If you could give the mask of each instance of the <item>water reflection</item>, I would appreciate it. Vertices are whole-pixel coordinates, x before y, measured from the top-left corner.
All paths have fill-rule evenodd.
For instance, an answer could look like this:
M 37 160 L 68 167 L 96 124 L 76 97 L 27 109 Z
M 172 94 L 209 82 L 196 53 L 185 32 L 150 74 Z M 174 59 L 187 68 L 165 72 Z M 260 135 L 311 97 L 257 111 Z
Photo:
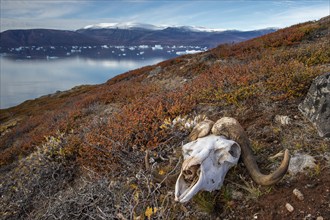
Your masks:
M 81 58 L 59 59 L 46 61 L 44 60 L 11 60 L 4 57 L 0 57 L 1 88 L 0 92 L 0 108 L 2 109 L 14 106 L 26 100 L 35 98 L 58 91 L 67 90 L 75 86 L 85 84 L 97 84 L 102 83 L 115 76 L 121 73 L 144 66 L 154 64 L 162 61 L 166 58 L 157 58 L 141 60 L 126 60 L 120 59 L 116 60 Z

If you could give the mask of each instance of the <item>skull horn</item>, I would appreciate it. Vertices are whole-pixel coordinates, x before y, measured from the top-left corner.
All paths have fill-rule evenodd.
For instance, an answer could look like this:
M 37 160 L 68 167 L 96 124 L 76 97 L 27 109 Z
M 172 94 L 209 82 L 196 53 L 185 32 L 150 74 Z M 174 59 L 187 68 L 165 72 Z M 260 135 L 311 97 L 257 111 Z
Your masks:
M 267 175 L 262 174 L 259 169 L 257 164 L 253 153 L 251 147 L 250 142 L 245 131 L 236 119 L 228 117 L 223 117 L 216 122 L 212 128 L 212 133 L 216 135 L 221 135 L 225 136 L 230 139 L 236 141 L 241 147 L 241 152 L 242 150 L 241 156 L 244 163 L 253 180 L 258 184 L 263 185 L 270 185 L 274 184 L 279 181 L 280 181 L 287 171 L 289 164 L 290 158 L 289 151 L 285 149 L 284 158 L 281 164 L 274 172 Z

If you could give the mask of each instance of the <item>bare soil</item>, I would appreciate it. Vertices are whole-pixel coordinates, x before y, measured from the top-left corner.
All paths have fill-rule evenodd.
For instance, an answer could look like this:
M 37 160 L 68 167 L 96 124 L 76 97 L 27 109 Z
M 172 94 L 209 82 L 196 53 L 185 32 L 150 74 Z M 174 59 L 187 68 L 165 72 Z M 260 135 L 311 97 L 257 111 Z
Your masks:
M 317 217 L 323 217 L 323 219 L 330 219 L 330 169 L 322 171 L 322 175 L 311 177 L 302 174 L 298 175 L 296 179 L 286 181 L 274 188 L 272 192 L 259 198 L 253 202 L 249 203 L 249 208 L 245 209 L 245 212 L 237 213 L 234 214 L 240 219 L 246 219 L 246 216 L 254 216 L 255 219 L 271 219 L 275 220 L 280 219 L 317 219 Z M 304 195 L 304 200 L 299 200 L 293 193 L 293 189 L 298 189 Z M 295 209 L 290 213 L 285 206 L 288 202 Z

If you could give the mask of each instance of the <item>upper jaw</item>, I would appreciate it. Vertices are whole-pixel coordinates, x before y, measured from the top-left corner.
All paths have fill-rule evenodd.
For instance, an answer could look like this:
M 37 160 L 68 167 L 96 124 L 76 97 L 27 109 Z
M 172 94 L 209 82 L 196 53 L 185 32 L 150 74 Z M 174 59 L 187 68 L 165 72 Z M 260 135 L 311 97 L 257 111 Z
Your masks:
M 196 194 L 200 191 L 203 183 L 204 177 L 203 171 L 202 170 L 200 165 L 199 163 L 199 167 L 195 176 L 190 180 L 186 180 L 184 173 L 183 174 L 184 171 L 181 172 L 177 180 L 175 190 L 175 201 L 177 201 L 183 203 L 188 201 Z

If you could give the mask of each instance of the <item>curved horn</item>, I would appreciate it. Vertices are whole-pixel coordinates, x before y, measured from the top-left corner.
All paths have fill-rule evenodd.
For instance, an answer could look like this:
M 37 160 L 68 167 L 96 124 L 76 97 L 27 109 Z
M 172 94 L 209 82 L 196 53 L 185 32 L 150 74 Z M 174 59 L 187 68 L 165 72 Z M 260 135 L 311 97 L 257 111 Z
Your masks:
M 284 156 L 283 160 L 281 164 L 274 172 L 267 175 L 262 174 L 259 169 L 253 154 L 251 147 L 250 142 L 244 130 L 237 120 L 229 117 L 225 117 L 218 120 L 214 125 L 212 129 L 212 133 L 216 135 L 223 135 L 237 142 L 241 147 L 242 152 L 241 156 L 244 163 L 253 180 L 257 183 L 261 185 L 270 185 L 274 184 L 280 180 L 281 180 L 287 171 L 289 164 L 290 158 L 289 151 L 285 150 Z

